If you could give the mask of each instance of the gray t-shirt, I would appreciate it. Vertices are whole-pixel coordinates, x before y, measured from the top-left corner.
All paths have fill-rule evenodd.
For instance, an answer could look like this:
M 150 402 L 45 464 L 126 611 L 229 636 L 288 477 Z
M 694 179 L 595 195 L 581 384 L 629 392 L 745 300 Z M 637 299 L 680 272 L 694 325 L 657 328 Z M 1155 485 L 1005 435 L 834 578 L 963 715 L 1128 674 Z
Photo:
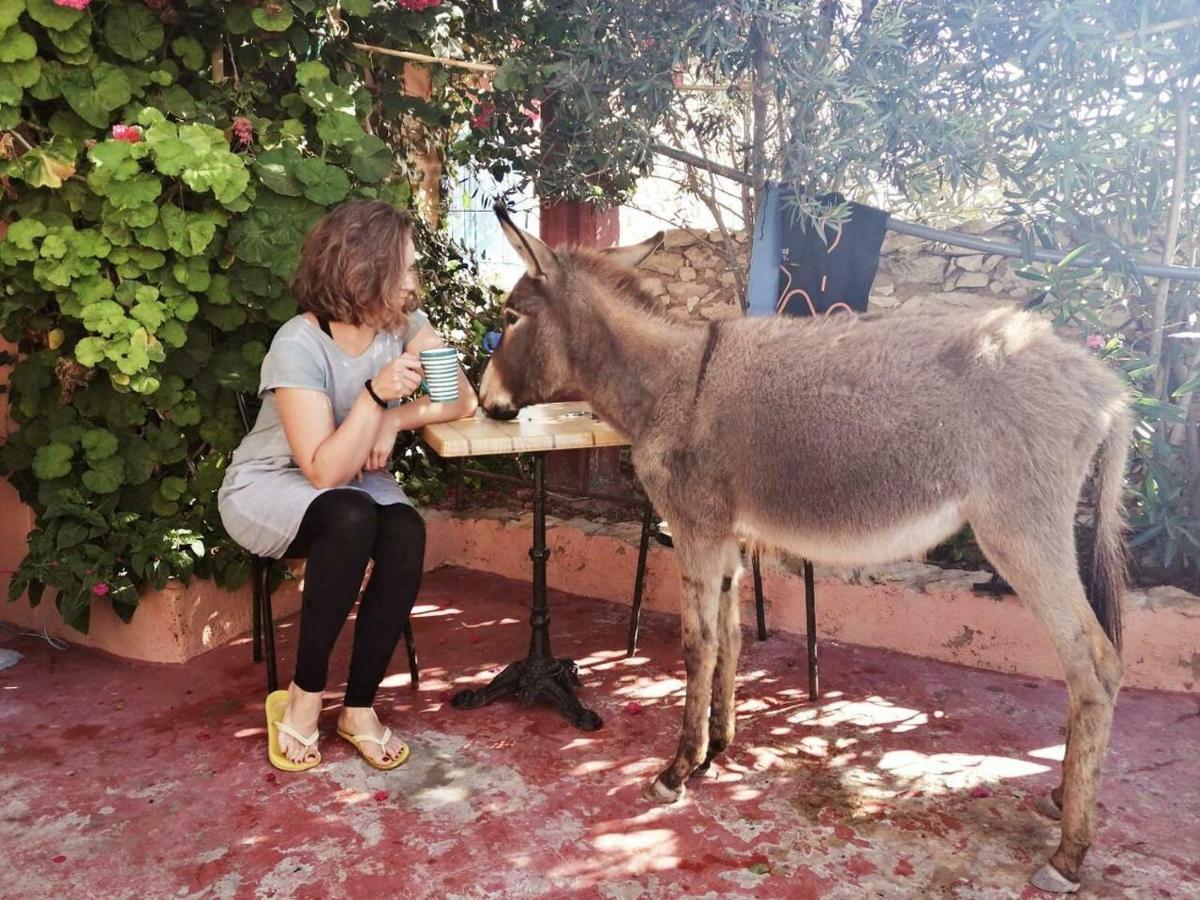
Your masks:
M 364 382 L 397 356 L 430 321 L 420 309 L 410 314 L 404 331 L 377 333 L 369 347 L 359 356 L 349 355 L 316 325 L 300 314 L 287 322 L 278 330 L 261 365 L 259 392 L 262 404 L 254 426 L 234 453 L 218 496 L 218 507 L 225 529 L 238 544 L 259 556 L 279 558 L 295 538 L 310 502 L 324 490 L 314 487 L 294 461 L 279 415 L 274 390 L 281 387 L 314 389 L 325 392 L 331 401 L 335 424 L 340 427 L 363 388 Z M 342 487 L 363 490 L 379 504 L 409 503 L 404 492 L 389 472 L 370 472 Z

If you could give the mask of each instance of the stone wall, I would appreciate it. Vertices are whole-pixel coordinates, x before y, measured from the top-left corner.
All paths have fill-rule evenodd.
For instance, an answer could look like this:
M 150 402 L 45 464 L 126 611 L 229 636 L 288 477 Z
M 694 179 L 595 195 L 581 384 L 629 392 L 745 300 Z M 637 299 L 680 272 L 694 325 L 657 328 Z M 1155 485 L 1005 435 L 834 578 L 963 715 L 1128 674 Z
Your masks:
M 1033 283 L 1017 276 L 1014 269 L 1021 263 L 995 254 L 983 254 L 888 231 L 881 251 L 880 262 L 870 297 L 870 309 L 912 312 L 959 308 L 976 310 L 999 305 L 1027 302 L 1037 294 Z M 736 278 L 726 263 L 720 232 L 667 231 L 665 247 L 645 261 L 641 268 L 647 288 L 673 313 L 687 317 L 710 319 L 740 316 Z M 1011 243 L 1011 238 L 982 223 L 965 223 L 954 230 Z M 738 233 L 733 238 L 744 271 L 748 271 L 749 244 L 744 234 Z

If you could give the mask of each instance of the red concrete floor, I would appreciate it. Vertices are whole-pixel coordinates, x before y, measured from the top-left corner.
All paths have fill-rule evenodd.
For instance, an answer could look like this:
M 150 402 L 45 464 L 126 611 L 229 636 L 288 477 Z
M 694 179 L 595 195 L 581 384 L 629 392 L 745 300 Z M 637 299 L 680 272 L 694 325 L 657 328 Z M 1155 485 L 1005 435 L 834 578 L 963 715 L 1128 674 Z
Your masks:
M 1038 897 L 1024 882 L 1057 841 L 1057 826 L 1033 811 L 1034 800 L 1057 782 L 1065 695 L 1060 685 L 832 644 L 822 651 L 824 696 L 819 709 L 806 702 L 804 648 L 792 640 L 746 641 L 741 665 L 739 737 L 730 759 L 672 808 L 649 806 L 639 792 L 674 744 L 683 695 L 675 619 L 646 615 L 641 657 L 622 659 L 626 607 L 553 593 L 555 651 L 583 661 L 584 697 L 607 721 L 594 735 L 575 731 L 549 709 L 521 709 L 509 700 L 480 711 L 455 711 L 446 703 L 450 686 L 481 682 L 489 670 L 524 653 L 529 585 L 460 569 L 431 573 L 414 626 L 425 670 L 420 692 L 411 692 L 401 651 L 384 692 L 389 720 L 410 739 L 413 758 L 392 774 L 372 771 L 331 733 L 338 696 L 330 692 L 321 768 L 303 775 L 278 774 L 266 764 L 261 709 L 264 675 L 243 640 L 177 668 L 134 663 L 77 648 L 60 653 L 33 639 L 9 639 L 27 658 L 0 675 L 0 895 L 7 897 L 438 897 L 788 897 Z M 1197 897 L 1200 893 L 1200 697 L 1129 691 L 1122 694 L 1102 795 L 1101 830 L 1083 873 L 1085 893 L 1095 897 Z M 289 672 L 296 630 L 291 620 L 280 637 L 283 671 Z M 345 639 L 332 672 L 344 675 Z

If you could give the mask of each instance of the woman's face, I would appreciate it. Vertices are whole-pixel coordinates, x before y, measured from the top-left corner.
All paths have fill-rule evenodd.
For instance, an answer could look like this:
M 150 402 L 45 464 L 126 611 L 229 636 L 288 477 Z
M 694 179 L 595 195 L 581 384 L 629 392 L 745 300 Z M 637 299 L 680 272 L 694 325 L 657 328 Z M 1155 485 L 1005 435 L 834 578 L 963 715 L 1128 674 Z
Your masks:
M 401 301 L 406 303 L 415 294 L 419 287 L 419 279 L 417 265 L 417 253 L 411 234 L 406 234 L 402 240 L 402 258 L 406 261 L 400 282 Z

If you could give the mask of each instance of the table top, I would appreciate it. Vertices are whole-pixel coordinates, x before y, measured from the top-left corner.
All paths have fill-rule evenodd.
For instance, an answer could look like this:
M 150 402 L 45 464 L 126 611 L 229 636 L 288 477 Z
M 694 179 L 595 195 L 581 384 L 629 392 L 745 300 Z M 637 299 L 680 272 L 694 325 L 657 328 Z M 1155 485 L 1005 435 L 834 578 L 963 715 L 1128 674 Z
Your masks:
M 532 406 L 522 410 L 515 420 L 501 421 L 488 418 L 480 408 L 474 417 L 429 425 L 421 429 L 421 437 L 437 454 L 446 458 L 629 445 L 629 439 L 596 416 L 587 402 L 565 402 Z

